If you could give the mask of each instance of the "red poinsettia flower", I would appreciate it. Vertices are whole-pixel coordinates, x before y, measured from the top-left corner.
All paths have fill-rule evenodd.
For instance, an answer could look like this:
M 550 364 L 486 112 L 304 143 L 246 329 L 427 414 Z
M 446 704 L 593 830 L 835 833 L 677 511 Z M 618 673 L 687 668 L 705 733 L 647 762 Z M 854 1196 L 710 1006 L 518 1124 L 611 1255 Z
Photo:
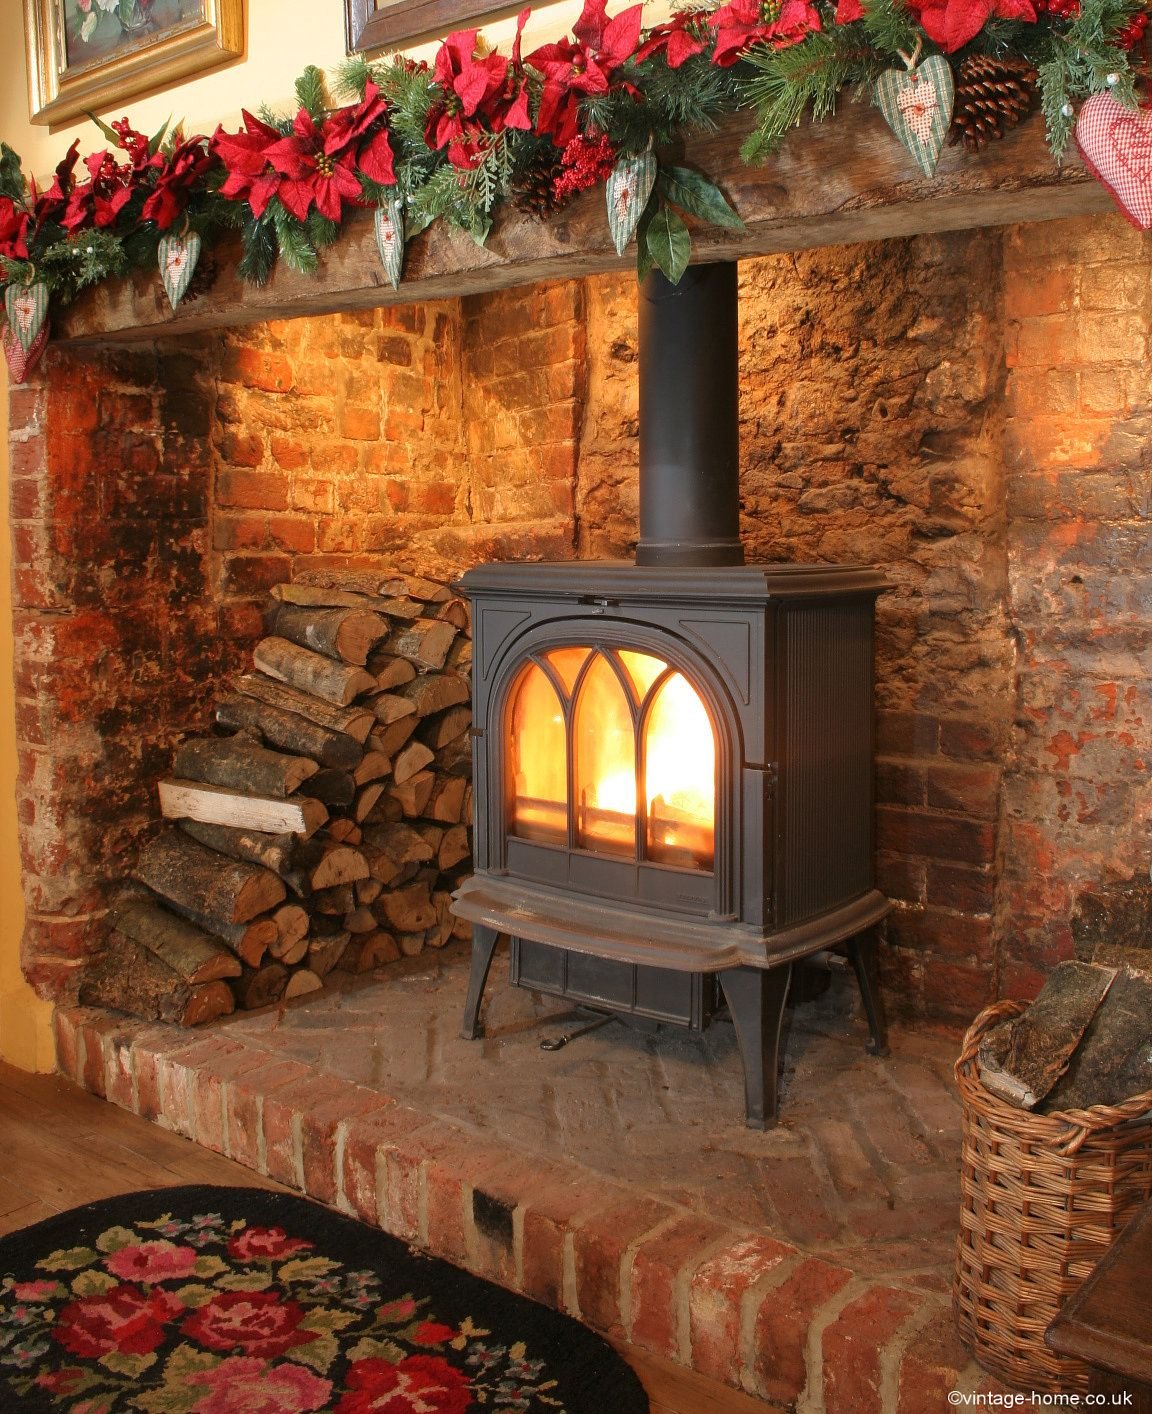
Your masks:
M 731 67 L 752 44 L 765 43 L 779 49 L 798 42 L 810 33 L 822 28 L 818 10 L 807 0 L 784 0 L 781 5 L 774 0 L 731 0 L 714 13 L 710 22 L 716 35 L 713 63 L 721 67 Z
M 316 1332 L 299 1329 L 305 1310 L 297 1302 L 283 1299 L 272 1291 L 250 1292 L 236 1291 L 215 1295 L 182 1323 L 181 1333 L 209 1349 L 239 1351 L 248 1356 L 269 1358 L 284 1354 L 295 1347 L 315 1341 Z
M 526 130 L 531 126 L 527 89 L 518 61 L 520 33 L 527 16 L 526 10 L 520 16 L 512 62 L 495 52 L 479 54 L 477 29 L 453 33 L 444 40 L 436 57 L 433 79 L 441 91 L 441 97 L 429 108 L 425 126 L 425 141 L 435 150 L 446 151 L 451 164 L 464 170 L 477 165 L 488 137 L 507 128 Z
M 387 109 L 375 85 L 370 83 L 361 103 L 339 111 L 318 123 L 304 107 L 297 113 L 291 133 L 284 135 L 244 110 L 245 132 L 230 135 L 219 128 L 211 141 L 211 150 L 223 163 L 229 173 L 220 191 L 228 199 L 246 199 L 257 219 L 262 216 L 273 196 L 278 197 L 290 213 L 303 222 L 313 205 L 325 218 L 339 223 L 345 201 L 360 201 L 362 191 L 357 172 L 385 185 L 394 182 L 393 154 L 386 128 L 381 126 Z
M 365 176 L 382 185 L 391 185 L 395 183 L 394 160 L 389 134 L 386 127 L 387 105 L 375 83 L 368 81 L 363 99 L 358 103 L 336 111 L 329 118 L 325 128 L 325 152 L 330 155 L 354 148 L 356 168 Z
M 844 25 L 863 18 L 865 12 L 861 0 L 839 0 L 834 21 L 839 25 Z
M 641 28 L 642 6 L 636 4 L 609 21 L 606 12 L 606 0 L 585 0 L 583 12 L 573 28 L 573 40 L 563 40 L 540 47 L 528 56 L 524 62 L 544 79 L 536 127 L 538 132 L 551 135 L 556 145 L 563 148 L 579 133 L 579 106 L 585 96 L 607 93 L 620 68 L 636 54 Z
M 81 1298 L 62 1307 L 52 1332 L 53 1338 L 72 1354 L 96 1359 L 114 1353 L 135 1355 L 152 1353 L 165 1338 L 164 1324 L 183 1309 L 181 1303 L 169 1293 L 158 1289 L 147 1294 L 135 1285 L 121 1284 L 104 1293 Z
M 180 141 L 157 169 L 154 188 L 144 203 L 141 214 L 144 220 L 154 222 L 159 229 L 167 231 L 187 208 L 191 194 L 217 161 L 207 148 L 207 139 L 201 135 L 186 141 Z
M 224 165 L 228 174 L 219 194 L 229 200 L 247 200 L 255 217 L 261 217 L 272 197 L 276 195 L 281 181 L 281 174 L 269 165 L 267 153 L 270 148 L 281 141 L 282 135 L 275 129 L 256 118 L 246 110 L 242 110 L 245 131 L 230 135 L 219 126 L 210 143 L 210 149 Z
M 35 229 L 37 234 L 46 222 L 58 222 L 62 219 L 72 193 L 74 183 L 73 174 L 79 158 L 80 142 L 78 138 L 71 145 L 65 157 L 56 167 L 52 184 L 45 193 L 38 192 L 34 180 L 29 181 Z
M 275 193 L 291 214 L 303 222 L 313 204 L 321 215 L 334 222 L 340 222 L 344 201 L 357 201 L 362 191 L 355 171 L 355 153 L 347 147 L 328 152 L 323 127 L 317 125 L 307 110 L 301 107 L 294 120 L 293 133 L 268 148 L 266 155 L 271 167 L 282 176 Z
M 656 26 L 647 32 L 647 37 L 635 54 L 636 62 L 641 63 L 654 54 L 664 52 L 669 68 L 678 68 L 689 58 L 703 51 L 707 46 L 711 38 L 707 23 L 707 11 L 695 9 L 686 9 L 675 12 L 667 23 Z
M 0 257 L 11 259 L 28 260 L 28 250 L 26 241 L 30 218 L 27 212 L 21 208 L 8 196 L 0 196 Z
M 335 1407 L 334 1414 L 465 1414 L 473 1405 L 469 1380 L 446 1361 L 436 1356 L 412 1355 L 394 1365 L 382 1359 L 367 1359 L 355 1362 L 351 1367 L 346 1378 L 346 1392 Z
M 954 52 L 974 38 L 991 18 L 1013 19 L 1033 23 L 1038 19 L 1034 0 L 926 0 L 908 0 L 908 9 L 918 19 L 928 36 L 946 52 Z

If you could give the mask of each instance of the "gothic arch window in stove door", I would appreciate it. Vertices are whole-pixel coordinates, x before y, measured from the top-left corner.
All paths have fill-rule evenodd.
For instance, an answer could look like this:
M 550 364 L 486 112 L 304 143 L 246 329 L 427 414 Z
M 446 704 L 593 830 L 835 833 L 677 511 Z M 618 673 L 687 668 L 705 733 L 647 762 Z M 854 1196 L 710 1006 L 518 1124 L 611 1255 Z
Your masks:
M 511 694 L 506 747 L 510 789 L 508 831 L 513 837 L 608 856 L 710 873 L 715 851 L 716 749 L 713 725 L 698 691 L 682 673 L 657 656 L 630 650 L 568 646 L 534 654 L 525 665 Z

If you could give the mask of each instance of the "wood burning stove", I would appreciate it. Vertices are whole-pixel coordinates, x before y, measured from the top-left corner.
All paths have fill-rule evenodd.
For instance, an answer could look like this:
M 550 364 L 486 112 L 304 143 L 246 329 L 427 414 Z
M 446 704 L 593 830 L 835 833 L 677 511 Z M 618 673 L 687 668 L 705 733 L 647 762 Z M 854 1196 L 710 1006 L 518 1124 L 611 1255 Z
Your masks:
M 511 936 L 513 981 L 616 1013 L 699 1028 L 707 1024 L 723 992 L 744 1057 L 747 1122 L 760 1128 L 775 1121 L 778 1036 L 792 960 L 846 942 L 860 982 L 875 1049 L 885 1044 L 867 931 L 889 910 L 872 873 L 872 624 L 883 577 L 867 568 L 793 565 L 745 566 L 738 534 L 735 267 L 693 268 L 678 288 L 650 276 L 641 301 L 641 538 L 636 563 L 492 564 L 467 572 L 461 584 L 473 603 L 474 873 L 455 894 L 454 911 L 473 922 L 472 970 L 463 1031 L 476 1036 L 480 1002 L 498 936 Z

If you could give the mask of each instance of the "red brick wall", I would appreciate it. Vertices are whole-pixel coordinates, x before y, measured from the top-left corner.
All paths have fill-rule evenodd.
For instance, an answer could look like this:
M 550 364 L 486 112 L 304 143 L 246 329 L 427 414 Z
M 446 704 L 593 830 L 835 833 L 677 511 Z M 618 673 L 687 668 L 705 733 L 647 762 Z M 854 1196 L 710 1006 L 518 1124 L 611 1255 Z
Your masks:
M 742 269 L 743 515 L 750 557 L 878 563 L 892 584 L 878 606 L 879 881 L 895 902 L 884 960 L 893 996 L 907 1011 L 966 1019 L 998 992 L 1027 992 L 1071 945 L 1068 921 L 1080 890 L 1143 872 L 1149 852 L 1148 539 L 1152 487 L 1145 363 L 1150 297 L 1140 241 L 1118 220 L 1097 220 L 834 249 L 748 262 Z M 151 818 L 152 785 L 180 731 L 204 725 L 211 684 L 258 636 L 261 594 L 307 558 L 455 572 L 484 559 L 628 555 L 636 537 L 637 396 L 634 280 L 623 275 L 333 318 L 278 323 L 150 353 L 52 354 L 37 388 L 13 393 L 20 693 L 30 976 L 57 993 L 93 935 L 72 920 L 99 916 L 101 889 Z
M 1007 232 L 1004 246 L 1008 380 L 1005 452 L 1011 618 L 1017 650 L 1013 740 L 1002 806 L 1003 878 L 998 900 L 997 935 L 1003 941 L 1003 986 L 1010 994 L 1031 991 L 1052 961 L 1071 953 L 1070 919 L 1080 892 L 1111 882 L 1146 878 L 1152 851 L 1152 422 L 1148 376 L 1152 303 L 1146 239 L 1117 218 L 1055 223 Z
M 121 874 L 153 812 L 154 780 L 168 762 L 174 735 L 204 712 L 213 683 L 234 659 L 227 612 L 212 592 L 207 551 L 211 465 L 207 443 L 214 396 L 198 349 L 187 344 L 181 352 L 130 351 L 48 352 L 34 386 L 12 389 L 10 404 L 19 817 L 28 918 L 24 942 L 25 973 L 45 995 L 68 995 L 81 962 L 102 931 L 103 881 Z

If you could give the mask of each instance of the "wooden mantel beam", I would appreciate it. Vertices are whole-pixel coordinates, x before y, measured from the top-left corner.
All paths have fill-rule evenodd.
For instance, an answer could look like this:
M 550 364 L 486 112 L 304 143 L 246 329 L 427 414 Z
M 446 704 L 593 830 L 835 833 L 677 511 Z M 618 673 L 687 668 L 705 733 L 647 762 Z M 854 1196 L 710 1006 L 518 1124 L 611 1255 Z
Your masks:
M 737 155 L 748 121 L 728 123 L 722 131 L 690 142 L 681 159 L 718 181 L 746 223 L 743 232 L 703 227 L 694 233 L 694 260 L 738 259 L 788 250 L 1105 212 L 1114 208 L 1104 188 L 1090 177 L 1074 154 L 1059 168 L 1050 159 L 1039 114 L 977 156 L 946 148 L 933 179 L 925 179 L 876 111 L 857 104 L 831 120 L 797 129 L 765 167 L 745 167 Z M 236 274 L 237 249 L 220 249 L 220 273 L 208 291 L 170 311 L 158 275 L 144 273 L 92 289 L 73 304 L 55 328 L 56 339 L 73 343 L 149 339 L 241 324 L 483 292 L 519 284 L 567 278 L 626 268 L 634 262 L 633 250 L 618 258 L 610 240 L 601 189 L 585 193 L 546 223 L 507 209 L 498 216 L 486 248 L 438 223 L 410 243 L 400 291 L 389 286 L 376 253 L 370 212 L 356 211 L 315 275 L 300 275 L 280 265 L 266 287 L 247 286 Z

